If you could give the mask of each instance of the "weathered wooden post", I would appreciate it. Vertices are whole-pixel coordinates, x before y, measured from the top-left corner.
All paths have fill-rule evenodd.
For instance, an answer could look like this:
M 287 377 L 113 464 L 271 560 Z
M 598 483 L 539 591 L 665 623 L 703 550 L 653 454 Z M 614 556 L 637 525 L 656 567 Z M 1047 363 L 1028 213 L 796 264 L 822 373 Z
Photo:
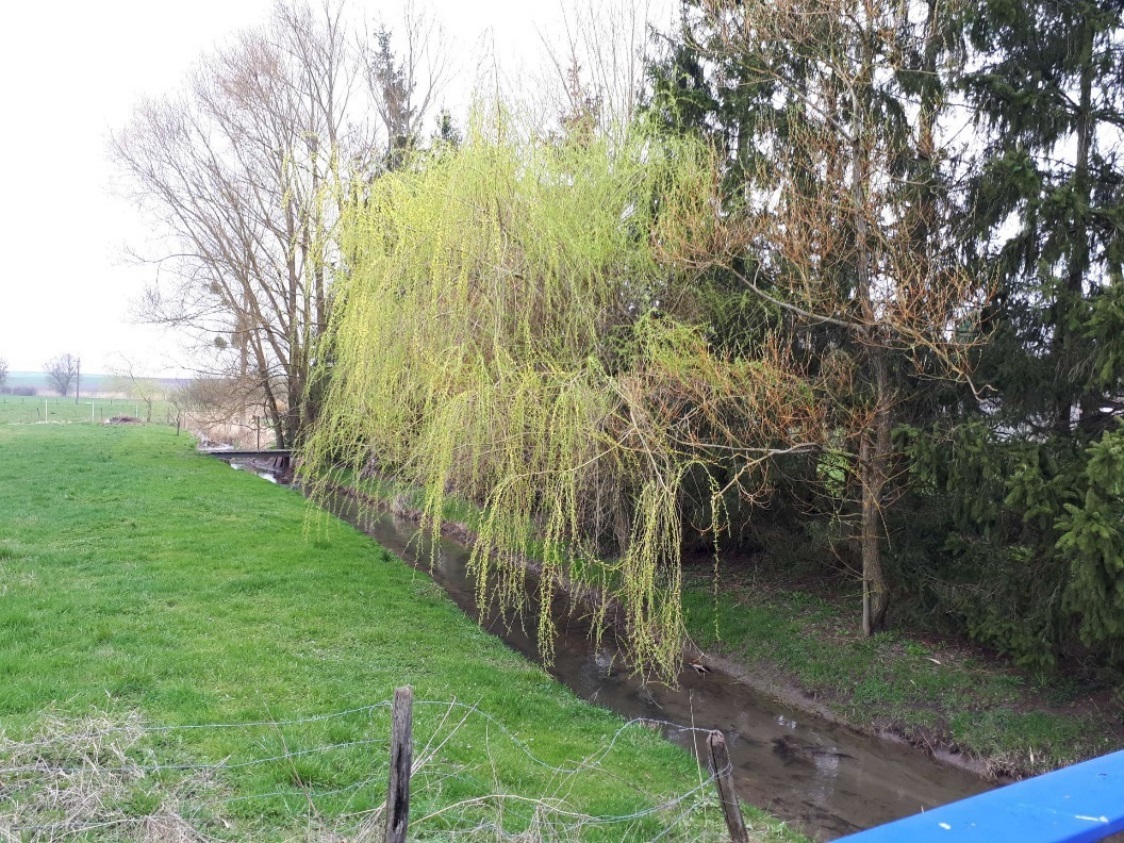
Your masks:
M 392 714 L 391 741 L 391 754 L 387 800 L 385 843 L 405 843 L 408 825 L 410 780 L 412 760 L 412 708 L 413 692 L 411 686 L 404 686 L 395 690 Z
M 741 814 L 732 776 L 732 766 L 723 732 L 715 730 L 710 733 L 708 740 L 709 753 L 716 780 L 719 796 L 725 819 L 732 843 L 748 843 L 748 836 Z

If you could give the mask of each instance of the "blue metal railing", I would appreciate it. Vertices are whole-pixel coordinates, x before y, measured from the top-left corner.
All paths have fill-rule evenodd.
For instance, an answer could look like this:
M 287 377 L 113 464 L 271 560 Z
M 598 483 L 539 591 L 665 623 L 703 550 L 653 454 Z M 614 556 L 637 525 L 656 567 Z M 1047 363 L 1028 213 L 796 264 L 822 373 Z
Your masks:
M 929 843 L 933 841 L 987 841 L 994 843 L 1081 843 L 1100 840 L 1124 829 L 1124 750 L 994 790 L 843 838 L 848 843 Z

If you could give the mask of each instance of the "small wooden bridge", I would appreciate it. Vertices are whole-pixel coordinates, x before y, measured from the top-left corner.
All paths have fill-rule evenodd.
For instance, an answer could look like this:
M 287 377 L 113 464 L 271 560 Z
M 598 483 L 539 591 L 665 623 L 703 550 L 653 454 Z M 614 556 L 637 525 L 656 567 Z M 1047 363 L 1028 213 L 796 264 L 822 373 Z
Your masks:
M 293 449 L 267 449 L 257 450 L 251 449 L 215 448 L 199 448 L 201 453 L 226 459 L 270 459 L 281 458 L 290 459 Z
M 279 473 L 283 475 L 287 474 L 291 468 L 292 449 L 241 449 L 214 447 L 200 448 L 198 452 L 229 461 L 241 461 L 272 462 L 276 467 Z

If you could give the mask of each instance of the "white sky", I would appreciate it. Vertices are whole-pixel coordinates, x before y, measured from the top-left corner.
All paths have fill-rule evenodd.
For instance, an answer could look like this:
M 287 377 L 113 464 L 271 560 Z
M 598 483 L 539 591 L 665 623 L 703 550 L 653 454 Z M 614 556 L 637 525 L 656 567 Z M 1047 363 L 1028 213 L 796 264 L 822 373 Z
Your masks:
M 155 270 L 134 265 L 125 258 L 125 243 L 143 246 L 146 227 L 131 207 L 111 190 L 113 171 L 106 152 L 109 133 L 123 126 L 138 99 L 175 90 L 199 56 L 236 30 L 266 21 L 272 0 L 194 0 L 177 4 L 163 0 L 41 0 L 13 4 L 5 10 L 3 47 L 0 51 L 0 152 L 3 192 L 0 216 L 0 358 L 6 358 L 11 371 L 40 371 L 48 358 L 68 352 L 82 356 L 84 371 L 106 373 L 131 361 L 140 373 L 182 374 L 192 363 L 163 330 L 136 324 L 130 311 Z M 536 61 L 543 37 L 555 35 L 561 11 L 558 0 L 522 3 L 509 0 L 433 0 L 425 5 L 440 19 L 458 52 L 459 81 L 471 79 L 481 38 L 489 37 L 515 77 Z M 393 23 L 400 18 L 400 0 L 348 0 L 349 12 Z M 450 99 L 464 95 L 450 88 Z

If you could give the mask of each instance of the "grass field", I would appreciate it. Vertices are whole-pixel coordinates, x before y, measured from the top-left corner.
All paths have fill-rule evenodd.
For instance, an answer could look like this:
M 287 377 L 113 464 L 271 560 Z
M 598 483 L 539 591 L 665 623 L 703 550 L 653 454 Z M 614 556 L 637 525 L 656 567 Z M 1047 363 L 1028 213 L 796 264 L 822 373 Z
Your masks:
M 17 839 L 246 839 L 359 840 L 374 832 L 385 790 L 389 701 L 396 686 L 412 684 L 416 694 L 415 735 L 421 766 L 414 784 L 411 839 L 500 840 L 526 830 L 529 839 L 722 840 L 713 789 L 692 759 L 650 730 L 588 705 L 466 619 L 433 583 L 343 524 L 307 531 L 303 498 L 194 452 L 188 439 L 162 427 L 0 424 L 0 838 L 6 829 Z M 752 810 L 753 831 L 761 840 L 797 838 Z
M 73 396 L 41 395 L 35 396 L 0 395 L 0 424 L 33 424 L 45 422 L 64 423 L 99 423 L 114 416 L 125 415 L 146 419 L 149 413 L 144 401 L 125 398 L 82 397 L 76 402 Z M 152 422 L 162 423 L 167 421 L 171 405 L 164 401 L 153 401 Z

